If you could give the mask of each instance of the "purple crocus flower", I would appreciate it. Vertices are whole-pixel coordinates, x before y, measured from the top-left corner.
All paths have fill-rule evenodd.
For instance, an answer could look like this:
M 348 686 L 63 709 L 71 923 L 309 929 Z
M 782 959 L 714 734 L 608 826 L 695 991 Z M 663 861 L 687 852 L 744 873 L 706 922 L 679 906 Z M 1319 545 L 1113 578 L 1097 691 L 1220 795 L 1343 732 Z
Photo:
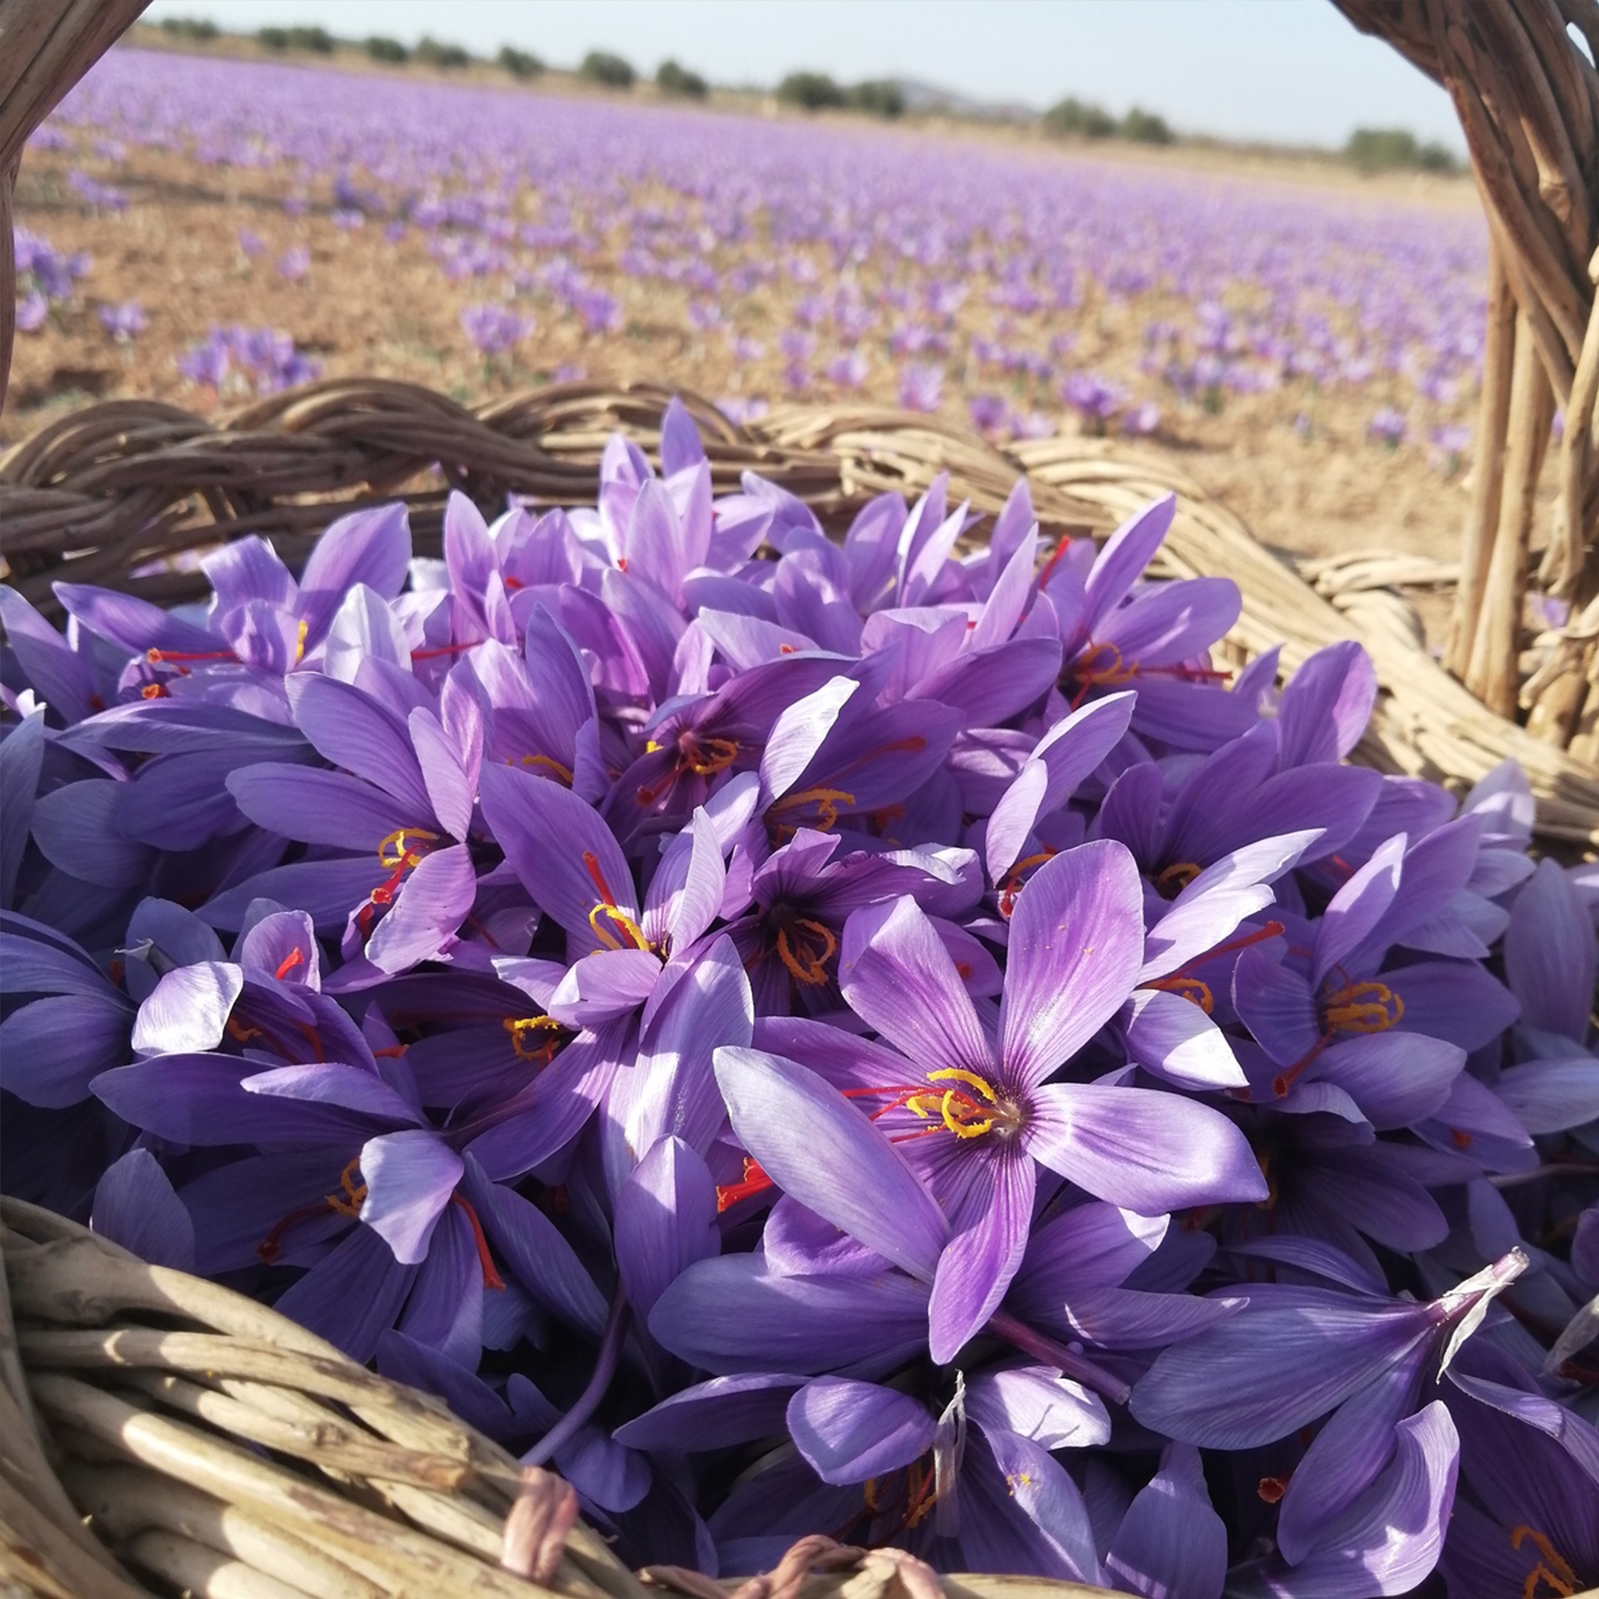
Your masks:
M 146 318 L 138 302 L 132 301 L 117 305 L 103 305 L 98 313 L 101 324 L 113 339 L 122 343 L 131 342 L 146 327 Z
M 840 983 L 846 1001 L 885 1041 L 877 1046 L 793 1024 L 789 1043 L 807 1064 L 802 1074 L 772 1056 L 724 1050 L 716 1063 L 736 1133 L 770 1181 L 861 1241 L 858 1208 L 885 1205 L 862 1187 L 842 1196 L 833 1185 L 853 1181 L 831 1161 L 812 1167 L 816 1122 L 797 1113 L 806 1104 L 831 1127 L 849 1126 L 854 1145 L 873 1132 L 852 1130 L 867 1115 L 908 1179 L 914 1171 L 943 1209 L 920 1207 L 919 1240 L 890 1254 L 909 1270 L 933 1276 L 931 1349 L 936 1360 L 947 1361 L 988 1320 L 1022 1261 L 1038 1167 L 1043 1164 L 1098 1196 L 1150 1215 L 1217 1198 L 1264 1198 L 1266 1187 L 1242 1137 L 1222 1115 L 1197 1103 L 1144 1090 L 1050 1080 L 1120 1007 L 1130 992 L 1142 949 L 1141 896 L 1131 861 L 1117 845 L 1099 844 L 1063 853 L 1040 869 L 1017 900 L 996 1037 L 985 1028 L 945 948 L 923 912 L 909 898 L 855 912 L 846 928 Z M 778 1109 L 792 1099 L 793 1118 Z
M 899 402 L 905 409 L 926 412 L 936 412 L 941 404 L 944 374 L 943 368 L 935 364 L 913 362 L 906 365 L 901 372 L 899 388 Z

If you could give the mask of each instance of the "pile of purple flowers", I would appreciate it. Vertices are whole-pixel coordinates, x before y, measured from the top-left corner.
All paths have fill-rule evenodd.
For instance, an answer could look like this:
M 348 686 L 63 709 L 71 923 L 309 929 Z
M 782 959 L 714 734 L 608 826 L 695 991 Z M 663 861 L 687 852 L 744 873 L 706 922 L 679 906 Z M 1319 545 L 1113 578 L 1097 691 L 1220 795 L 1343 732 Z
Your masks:
M 213 600 L 179 611 L 64 582 L 65 634 L 1 589 L 0 912 L 5 1184 L 145 1255 L 249 1291 L 566 1477 L 623 1556 L 729 1574 L 768 1569 L 800 1534 L 906 1549 L 944 1569 L 1042 1573 L 1155 1597 L 1571 1594 L 1598 1581 L 1599 1065 L 1594 1049 L 1596 871 L 1529 859 L 1531 796 L 1508 766 L 1466 795 L 1348 765 L 1377 689 L 1358 645 L 1315 654 L 1279 692 L 1273 655 L 1232 673 L 1211 652 L 1240 611 L 1229 580 L 1148 581 L 1173 502 L 1153 504 L 1109 539 L 1043 547 L 1023 484 L 975 546 L 967 506 L 881 495 L 834 541 L 802 502 L 755 476 L 720 498 L 688 414 L 670 408 L 659 473 L 621 436 L 606 449 L 597 505 L 484 519 L 453 497 L 440 561 L 415 558 L 403 506 L 347 515 L 324 534 L 298 578 L 255 536 L 204 557 Z

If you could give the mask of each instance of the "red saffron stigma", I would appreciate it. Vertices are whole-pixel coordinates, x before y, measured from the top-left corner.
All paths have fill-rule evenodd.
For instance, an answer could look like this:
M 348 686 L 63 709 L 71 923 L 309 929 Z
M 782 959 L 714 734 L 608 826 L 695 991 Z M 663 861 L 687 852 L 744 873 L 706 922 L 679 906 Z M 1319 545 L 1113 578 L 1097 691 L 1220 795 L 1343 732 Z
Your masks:
M 480 1263 L 484 1289 L 497 1291 L 505 1289 L 505 1283 L 494 1265 L 487 1240 L 474 1207 L 458 1193 L 451 1194 L 451 1202 L 459 1207 L 465 1215 L 472 1230 Z
M 773 1187 L 773 1182 L 756 1161 L 746 1156 L 743 1162 L 743 1180 L 736 1184 L 718 1186 L 716 1191 L 718 1215 L 743 1200 Z
M 217 660 L 237 661 L 238 657 L 232 650 L 209 652 L 185 652 L 167 651 L 152 647 L 146 651 L 146 659 L 151 664 L 159 664 L 171 662 L 187 662 Z
M 279 964 L 274 975 L 278 981 L 285 980 L 291 971 L 305 963 L 305 958 L 302 952 L 297 948 L 290 951 Z
M 1288 1484 L 1288 1479 L 1272 1476 L 1261 1478 L 1257 1488 L 1258 1497 L 1268 1505 L 1277 1505 L 1285 1495 Z

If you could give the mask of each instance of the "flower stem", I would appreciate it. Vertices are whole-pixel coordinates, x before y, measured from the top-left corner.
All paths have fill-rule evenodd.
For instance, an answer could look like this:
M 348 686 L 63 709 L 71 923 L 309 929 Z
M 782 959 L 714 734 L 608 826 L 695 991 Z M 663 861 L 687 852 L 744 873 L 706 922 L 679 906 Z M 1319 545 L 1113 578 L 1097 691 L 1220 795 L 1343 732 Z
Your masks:
M 542 1466 L 564 1446 L 592 1416 L 602 1400 L 616 1371 L 631 1312 L 625 1293 L 619 1283 L 615 1292 L 603 1333 L 595 1367 L 587 1385 L 575 1403 L 547 1433 L 522 1458 L 522 1465 Z
M 1066 1375 L 1096 1390 L 1114 1403 L 1125 1404 L 1130 1392 L 1128 1385 L 1100 1366 L 1053 1339 L 1039 1333 L 1014 1316 L 1000 1310 L 989 1321 L 990 1330 L 1016 1347 L 1057 1367 Z

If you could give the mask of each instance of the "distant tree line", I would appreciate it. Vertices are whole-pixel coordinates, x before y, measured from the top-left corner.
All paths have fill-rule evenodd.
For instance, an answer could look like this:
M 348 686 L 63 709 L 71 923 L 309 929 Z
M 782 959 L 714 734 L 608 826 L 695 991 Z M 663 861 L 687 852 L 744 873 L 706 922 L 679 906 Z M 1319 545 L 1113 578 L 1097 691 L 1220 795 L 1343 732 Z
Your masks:
M 776 95 L 780 101 L 811 111 L 830 109 L 855 109 L 889 119 L 900 117 L 906 109 L 903 93 L 898 85 L 889 80 L 866 80 L 851 86 L 841 85 L 828 74 L 812 71 L 798 71 L 787 75 L 777 86 Z
M 1097 104 L 1069 97 L 1047 110 L 1042 120 L 1045 131 L 1052 136 L 1097 139 L 1117 138 L 1147 145 L 1167 145 L 1174 142 L 1175 134 L 1162 117 L 1135 107 L 1119 120 Z
M 1361 172 L 1372 173 L 1405 169 L 1446 173 L 1457 171 L 1460 163 L 1444 145 L 1435 141 L 1423 143 L 1409 130 L 1393 128 L 1382 129 L 1360 128 L 1351 134 L 1344 151 L 1346 159 Z

